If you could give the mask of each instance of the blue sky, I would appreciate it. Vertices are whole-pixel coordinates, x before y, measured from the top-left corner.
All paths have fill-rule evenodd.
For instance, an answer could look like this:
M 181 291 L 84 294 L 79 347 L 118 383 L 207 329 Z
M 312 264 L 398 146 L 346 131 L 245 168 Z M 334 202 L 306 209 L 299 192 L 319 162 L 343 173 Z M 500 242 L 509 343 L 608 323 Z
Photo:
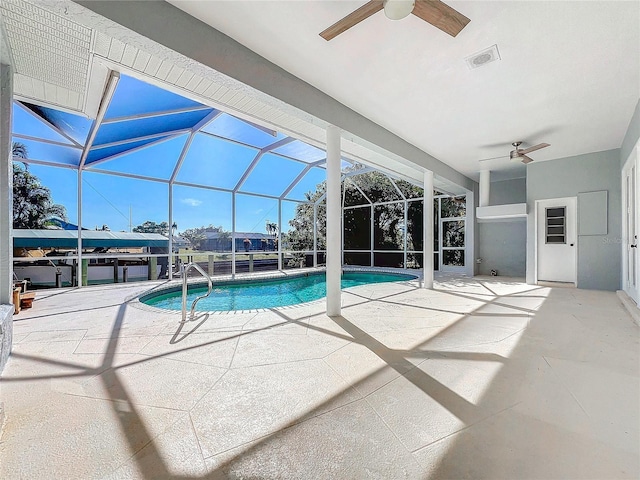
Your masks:
M 91 229 L 105 225 L 116 231 L 126 231 L 146 221 L 168 221 L 168 184 L 95 172 L 91 169 L 152 177 L 166 181 L 170 178 L 189 136 L 188 132 L 169 137 L 164 132 L 190 128 L 199 121 L 215 117 L 202 131 L 248 144 L 252 147 L 228 141 L 203 133 L 195 134 L 176 178 L 178 182 L 229 189 L 239 186 L 236 202 L 236 231 L 265 232 L 265 221 L 278 222 L 278 200 L 243 194 L 249 192 L 280 196 L 309 163 L 326 158 L 323 151 L 297 140 L 264 154 L 242 183 L 242 175 L 262 148 L 283 139 L 284 135 L 253 126 L 229 115 L 123 75 L 105 117 L 107 122 L 100 127 L 82 175 L 82 191 L 83 199 L 82 226 Z M 91 126 L 89 119 L 41 107 L 26 107 L 14 104 L 13 133 L 55 141 L 56 145 L 16 136 L 13 140 L 27 145 L 29 159 L 78 166 L 81 149 L 70 140 L 38 119 L 30 108 L 41 114 L 79 144 L 84 144 Z M 231 230 L 232 193 L 188 186 L 173 185 L 173 218 L 179 231 L 210 224 Z M 29 168 L 52 193 L 53 201 L 66 207 L 69 222 L 78 224 L 77 186 L 77 170 L 30 164 Z M 325 170 L 319 167 L 312 167 L 286 197 L 290 200 L 304 200 L 306 192 L 315 190 L 317 184 L 325 180 Z M 283 201 L 282 214 L 283 232 L 288 230 L 288 220 L 294 217 L 296 202 Z M 185 112 L 149 117 L 150 112 L 161 112 L 175 109 L 193 109 Z M 283 156 L 298 158 L 306 163 L 292 161 Z M 154 137 L 141 140 L 134 140 L 143 135 Z

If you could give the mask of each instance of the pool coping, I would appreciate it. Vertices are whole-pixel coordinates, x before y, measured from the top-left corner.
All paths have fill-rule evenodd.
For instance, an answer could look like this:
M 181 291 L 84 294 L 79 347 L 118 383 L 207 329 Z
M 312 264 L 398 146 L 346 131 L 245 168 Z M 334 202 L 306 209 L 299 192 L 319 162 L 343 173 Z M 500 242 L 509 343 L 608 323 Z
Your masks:
M 290 271 L 278 271 L 265 273 L 259 272 L 245 273 L 233 275 L 225 275 L 212 277 L 213 286 L 269 280 L 276 280 L 290 277 L 307 276 L 311 273 L 318 274 L 326 272 L 326 267 L 311 267 Z M 182 287 L 182 279 L 180 278 L 162 284 L 132 296 L 126 300 L 130 306 L 155 313 L 172 314 L 182 315 L 182 311 L 178 310 L 158 308 L 144 303 L 141 299 L 150 295 L 160 295 L 166 292 L 179 292 Z M 414 278 L 405 281 L 420 281 L 422 277 L 422 270 L 415 270 L 387 267 L 342 266 L 342 272 L 368 272 L 398 274 L 408 275 Z M 319 299 L 292 305 L 255 309 L 237 310 L 225 310 L 199 311 L 195 312 L 200 315 L 205 314 L 214 315 L 256 313 L 274 310 L 288 309 L 312 305 L 325 302 L 326 296 Z M 207 282 L 202 276 L 187 280 L 188 287 L 199 285 L 206 286 Z M 366 285 L 359 285 L 351 288 L 363 287 Z

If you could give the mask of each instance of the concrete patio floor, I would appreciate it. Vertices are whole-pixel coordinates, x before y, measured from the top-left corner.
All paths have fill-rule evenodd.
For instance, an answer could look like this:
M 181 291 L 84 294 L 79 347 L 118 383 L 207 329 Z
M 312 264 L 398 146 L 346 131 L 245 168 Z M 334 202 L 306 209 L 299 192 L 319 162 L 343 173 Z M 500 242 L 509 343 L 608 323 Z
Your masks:
M 529 286 L 513 279 L 439 277 L 434 291 L 419 289 L 417 282 L 360 286 L 343 293 L 343 316 L 328 319 L 322 302 L 274 310 L 204 315 L 180 327 L 178 314 L 150 309 L 134 300 L 150 283 L 39 292 L 33 307 L 14 317 L 14 351 L 0 381 L 0 402 L 4 402 L 7 419 L 0 442 L 0 479 L 182 478 L 311 479 L 535 478 L 616 479 L 640 477 L 640 331 L 612 292 Z

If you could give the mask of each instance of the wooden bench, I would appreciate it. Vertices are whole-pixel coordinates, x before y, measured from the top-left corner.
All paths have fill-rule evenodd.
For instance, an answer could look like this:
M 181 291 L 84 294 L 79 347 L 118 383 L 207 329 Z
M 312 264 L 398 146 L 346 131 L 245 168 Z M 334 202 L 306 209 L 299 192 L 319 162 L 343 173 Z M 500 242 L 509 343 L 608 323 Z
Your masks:
M 34 291 L 29 291 L 20 294 L 20 300 L 21 308 L 27 309 L 32 307 L 32 304 L 35 298 L 36 292 Z
M 36 292 L 34 291 L 25 291 L 23 292 L 20 286 L 15 286 L 13 292 L 14 314 L 18 314 L 22 308 L 26 309 L 32 307 L 32 304 L 35 298 Z

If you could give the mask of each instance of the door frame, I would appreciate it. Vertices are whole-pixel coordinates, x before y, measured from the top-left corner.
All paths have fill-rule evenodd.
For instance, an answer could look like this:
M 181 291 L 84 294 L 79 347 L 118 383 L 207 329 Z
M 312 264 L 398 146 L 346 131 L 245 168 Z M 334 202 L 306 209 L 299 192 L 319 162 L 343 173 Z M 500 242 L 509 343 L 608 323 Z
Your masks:
M 575 234 L 575 247 L 574 252 L 575 278 L 573 285 L 577 288 L 578 274 L 578 238 L 577 221 L 578 213 L 577 196 L 573 196 L 569 197 L 563 197 L 540 199 L 535 201 L 534 210 L 534 284 L 538 284 L 538 268 L 539 252 L 538 237 L 540 225 L 538 220 L 539 216 L 540 206 L 542 202 L 556 201 L 560 202 L 569 201 L 574 203 L 575 207 L 575 215 L 573 221 L 573 227 Z
M 634 292 L 627 286 L 626 281 L 628 270 L 629 261 L 628 256 L 627 241 L 628 237 L 627 224 L 626 197 L 626 178 L 632 168 L 635 168 L 635 196 L 636 200 L 635 219 L 635 225 L 636 233 L 640 232 L 640 208 L 637 204 L 640 197 L 640 138 L 626 160 L 621 170 L 621 207 L 622 221 L 621 256 L 622 263 L 621 280 L 621 288 L 636 304 L 640 310 L 640 251 L 636 251 L 636 287 Z

